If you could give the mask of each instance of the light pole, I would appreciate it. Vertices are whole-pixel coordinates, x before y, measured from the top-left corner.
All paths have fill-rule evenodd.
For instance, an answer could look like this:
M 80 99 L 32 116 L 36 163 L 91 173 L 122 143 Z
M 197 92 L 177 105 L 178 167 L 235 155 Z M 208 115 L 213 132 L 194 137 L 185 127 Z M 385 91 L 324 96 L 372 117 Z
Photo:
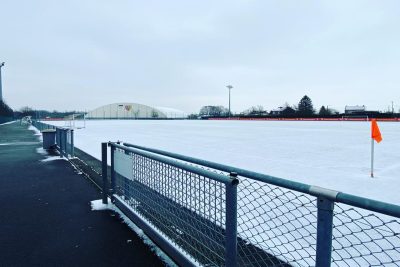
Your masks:
M 231 89 L 234 87 L 231 85 L 227 85 L 226 87 L 228 88 L 229 92 L 229 117 L 231 117 Z
M 0 64 L 0 102 L 3 102 L 2 89 L 2 80 L 1 73 L 1 69 L 4 65 L 5 63 L 3 62 L 1 63 Z

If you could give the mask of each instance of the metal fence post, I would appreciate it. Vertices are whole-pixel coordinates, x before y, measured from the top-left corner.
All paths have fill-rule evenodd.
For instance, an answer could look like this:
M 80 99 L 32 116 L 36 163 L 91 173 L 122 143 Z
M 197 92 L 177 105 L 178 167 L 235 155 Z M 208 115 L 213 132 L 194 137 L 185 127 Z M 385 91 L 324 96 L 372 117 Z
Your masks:
M 65 146 L 65 152 L 66 152 L 65 154 L 67 158 L 69 158 L 70 152 L 70 133 L 68 129 L 66 129 L 65 132 L 65 141 L 66 139 Z
M 68 129 L 64 129 L 64 136 L 65 140 L 64 147 L 64 154 L 67 159 L 68 157 Z
M 317 197 L 317 206 L 318 210 L 317 217 L 317 233 L 316 256 L 316 267 L 327 267 L 331 266 L 332 239 L 333 219 L 334 201 L 328 199 L 323 197 Z
M 103 142 L 102 144 L 101 142 L 102 160 L 102 171 L 103 189 L 103 194 L 102 203 L 104 204 L 108 204 L 108 188 L 107 169 L 107 143 Z
M 67 159 L 68 157 L 68 129 L 64 129 L 64 155 Z
M 74 157 L 74 131 L 73 129 L 69 130 L 72 132 L 70 132 L 71 136 L 70 137 L 71 142 L 70 146 L 71 144 L 70 150 L 71 148 L 71 157 Z
M 116 183 L 115 182 L 115 156 L 114 158 L 115 147 L 113 146 L 111 146 L 111 186 L 110 191 L 111 197 L 111 201 L 114 202 L 114 196 Z
M 61 128 L 59 131 L 59 137 L 60 135 L 59 142 L 59 146 L 60 158 L 64 157 L 63 156 L 63 141 L 64 143 L 63 136 L 63 132 Z
M 62 140 L 63 138 L 62 142 L 63 146 L 62 147 L 62 152 L 64 156 L 64 157 L 68 157 L 65 155 L 67 155 L 66 151 L 67 143 L 67 133 L 65 129 L 62 129 Z
M 56 126 L 55 131 L 56 129 L 56 149 L 59 145 L 59 130 Z
M 231 183 L 226 184 L 226 220 L 225 224 L 226 224 L 225 257 L 225 266 L 233 267 L 237 266 L 237 186 L 240 181 L 236 178 L 238 173 L 230 173 L 230 176 L 232 179 Z

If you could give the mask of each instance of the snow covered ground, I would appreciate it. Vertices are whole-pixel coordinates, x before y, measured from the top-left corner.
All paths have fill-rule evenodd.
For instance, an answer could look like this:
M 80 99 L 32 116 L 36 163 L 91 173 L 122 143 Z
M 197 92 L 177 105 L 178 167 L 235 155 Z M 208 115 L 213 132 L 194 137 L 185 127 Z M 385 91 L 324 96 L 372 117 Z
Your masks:
M 86 129 L 75 129 L 75 145 L 85 151 L 98 158 L 101 158 L 100 143 L 107 141 L 122 141 L 169 151 L 243 168 L 305 183 L 324 187 L 400 205 L 400 197 L 398 193 L 400 186 L 400 122 L 379 122 L 384 141 L 375 145 L 375 178 L 370 178 L 370 122 L 333 122 L 265 121 L 190 121 L 182 120 L 172 121 L 150 120 L 106 120 L 104 121 L 86 121 Z M 47 123 L 64 126 L 65 122 L 56 121 Z M 81 127 L 84 123 L 76 121 L 76 126 Z

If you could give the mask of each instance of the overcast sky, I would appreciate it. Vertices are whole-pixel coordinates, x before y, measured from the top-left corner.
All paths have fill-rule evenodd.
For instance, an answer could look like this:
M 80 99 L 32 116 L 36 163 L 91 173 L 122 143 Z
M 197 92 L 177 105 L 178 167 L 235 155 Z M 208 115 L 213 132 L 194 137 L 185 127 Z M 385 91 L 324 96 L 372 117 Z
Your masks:
M 296 105 L 303 95 L 308 94 L 317 108 L 325 104 L 343 111 L 345 105 L 366 105 L 368 109 L 385 110 L 394 100 L 396 111 L 400 106 L 400 1 L 355 1 L 287 1 L 283 0 L 269 1 L 206 1 L 133 1 L 71 0 L 65 1 L 43 0 L 0 0 L 0 61 L 7 62 L 2 71 L 4 96 L 9 105 L 16 109 L 25 106 L 54 110 L 89 110 L 105 104 L 123 101 L 175 108 L 189 112 L 198 111 L 202 105 L 228 105 L 228 84 L 232 84 L 232 110 L 238 112 L 254 105 L 261 105 L 269 110 L 287 103 Z

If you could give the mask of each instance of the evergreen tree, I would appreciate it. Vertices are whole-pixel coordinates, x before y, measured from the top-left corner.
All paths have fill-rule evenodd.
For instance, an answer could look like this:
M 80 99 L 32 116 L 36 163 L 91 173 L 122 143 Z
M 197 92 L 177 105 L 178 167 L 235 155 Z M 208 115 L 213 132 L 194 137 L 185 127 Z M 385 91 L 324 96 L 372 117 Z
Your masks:
M 325 106 L 321 106 L 320 111 L 319 109 L 319 114 L 320 116 L 324 116 L 329 115 L 327 109 L 326 110 Z
M 327 116 L 332 115 L 332 111 L 330 108 L 329 110 L 327 106 L 325 109 L 325 106 L 321 106 L 320 110 L 319 111 L 319 115 L 322 116 Z
M 283 109 L 281 114 L 284 116 L 293 116 L 296 112 L 297 111 L 293 108 L 289 106 L 287 106 Z
M 315 112 L 312 102 L 312 101 L 306 94 L 300 101 L 298 105 L 298 111 L 297 111 L 299 115 L 304 116 L 309 116 L 314 114 Z

